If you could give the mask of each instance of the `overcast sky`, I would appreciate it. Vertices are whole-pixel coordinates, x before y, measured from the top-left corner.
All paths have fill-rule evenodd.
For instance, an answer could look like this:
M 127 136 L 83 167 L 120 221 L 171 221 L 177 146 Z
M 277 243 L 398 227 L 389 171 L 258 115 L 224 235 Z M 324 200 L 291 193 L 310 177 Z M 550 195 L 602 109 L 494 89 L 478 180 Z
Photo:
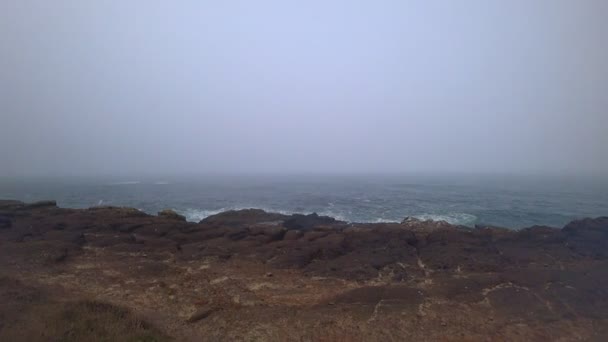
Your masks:
M 69 174 L 247 172 L 397 172 L 408 171 L 608 173 L 608 0 L 352 1 L 163 1 L 1 0 L 0 9 L 0 175 L 25 174 Z

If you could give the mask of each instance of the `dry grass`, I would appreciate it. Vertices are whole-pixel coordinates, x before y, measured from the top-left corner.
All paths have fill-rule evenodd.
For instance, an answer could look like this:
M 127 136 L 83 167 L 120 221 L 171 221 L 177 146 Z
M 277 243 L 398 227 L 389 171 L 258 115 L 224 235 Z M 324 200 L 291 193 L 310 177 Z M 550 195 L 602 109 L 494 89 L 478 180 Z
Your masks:
M 137 341 L 154 342 L 168 341 L 167 337 L 154 327 L 124 308 L 107 303 L 92 300 L 58 301 L 52 299 L 43 291 L 9 278 L 3 277 L 0 280 L 0 299 L 3 303 L 0 307 L 0 341 L 59 341 L 63 342 L 74 341 L 124 341 L 133 342 Z

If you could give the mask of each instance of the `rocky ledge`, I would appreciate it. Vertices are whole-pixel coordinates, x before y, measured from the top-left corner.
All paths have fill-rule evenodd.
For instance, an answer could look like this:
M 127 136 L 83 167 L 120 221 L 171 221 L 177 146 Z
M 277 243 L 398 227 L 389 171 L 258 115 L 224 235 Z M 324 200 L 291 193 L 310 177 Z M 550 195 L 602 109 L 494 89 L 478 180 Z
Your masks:
M 154 216 L 130 208 L 98 207 L 87 209 L 59 209 L 53 201 L 26 204 L 15 201 L 0 201 L 0 296 L 7 304 L 0 308 L 0 340 L 14 339 L 25 326 L 32 327 L 28 313 L 41 305 L 31 291 L 56 300 L 92 300 L 126 309 L 160 332 L 159 339 L 194 340 L 350 341 L 373 340 L 608 340 L 608 217 L 574 221 L 562 228 L 536 226 L 516 231 L 493 227 L 466 228 L 439 222 L 405 219 L 402 223 L 352 224 L 317 215 L 283 215 L 255 209 L 224 212 L 193 224 L 169 209 Z M 30 328 L 26 340 L 51 340 L 56 337 Z M 67 329 L 60 334 L 85 339 Z M 104 319 L 90 324 L 104 324 Z

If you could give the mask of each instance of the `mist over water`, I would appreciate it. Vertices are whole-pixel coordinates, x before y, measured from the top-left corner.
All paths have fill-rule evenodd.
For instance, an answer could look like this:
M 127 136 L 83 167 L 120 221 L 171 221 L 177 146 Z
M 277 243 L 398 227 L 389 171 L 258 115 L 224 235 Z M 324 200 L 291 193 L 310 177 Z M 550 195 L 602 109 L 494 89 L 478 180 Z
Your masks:
M 559 177 L 464 175 L 335 175 L 269 175 L 142 178 L 119 179 L 115 178 L 34 180 L 6 181 L 0 182 L 0 197 L 31 201 L 55 198 L 60 206 L 82 208 L 100 205 L 129 206 L 154 214 L 162 209 L 171 208 L 186 216 L 189 221 L 198 221 L 210 215 L 231 209 L 258 208 L 281 213 L 316 213 L 351 222 L 400 222 L 406 215 L 423 219 L 444 220 L 450 223 L 470 226 L 484 224 L 515 228 L 542 225 L 561 227 L 573 219 L 608 215 L 608 181 Z
M 0 198 L 57 199 L 62 206 L 125 205 L 151 212 L 173 207 L 195 221 L 221 210 L 250 207 L 285 212 L 316 212 L 350 221 L 399 221 L 408 215 L 469 225 L 483 223 L 514 227 L 544 224 L 559 226 L 576 217 L 607 215 L 607 188 L 588 177 L 608 174 L 608 19 L 608 0 L 592 0 L 334 1 L 143 1 L 2 0 L 0 4 L 0 177 L 13 177 L 0 186 Z M 306 174 L 302 176 L 218 177 L 153 177 L 157 174 L 212 174 Z M 535 174 L 539 177 L 463 176 L 474 173 Z M 415 173 L 417 177 L 347 176 L 364 174 Z M 458 177 L 434 177 L 437 172 L 460 173 Z M 40 182 L 27 177 L 55 177 Z

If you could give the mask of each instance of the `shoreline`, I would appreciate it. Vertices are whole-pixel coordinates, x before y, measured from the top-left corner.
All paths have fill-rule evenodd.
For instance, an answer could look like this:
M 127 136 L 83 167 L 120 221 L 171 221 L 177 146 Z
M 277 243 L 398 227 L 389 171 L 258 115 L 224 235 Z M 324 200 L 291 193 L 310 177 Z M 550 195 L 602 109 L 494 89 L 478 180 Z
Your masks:
M 171 206 L 167 206 L 164 210 L 171 210 L 185 217 L 186 221 L 192 223 L 198 223 L 209 217 L 235 211 L 252 210 L 261 210 L 268 213 L 279 214 L 286 216 L 299 215 L 311 215 L 316 214 L 320 216 L 330 217 L 343 222 L 354 225 L 387 224 L 400 224 L 405 218 L 413 218 L 421 221 L 444 222 L 450 225 L 463 227 L 467 227 L 473 229 L 477 227 L 494 227 L 507 229 L 516 231 L 536 226 L 552 227 L 558 229 L 573 221 L 582 220 L 590 217 L 576 217 L 567 221 L 562 225 L 540 223 L 514 227 L 488 222 L 477 221 L 480 220 L 476 215 L 462 212 L 418 213 L 404 216 L 398 219 L 389 219 L 380 217 L 369 220 L 349 220 L 341 215 L 332 213 L 330 210 L 308 211 L 295 211 L 275 209 L 265 207 L 247 206 L 230 206 L 217 209 L 208 209 L 192 208 L 182 209 Z M 64 209 L 87 210 L 98 208 L 133 209 L 151 216 L 157 216 L 156 210 L 148 210 L 131 206 L 114 205 L 101 203 L 101 204 L 89 206 L 82 205 L 70 206 L 60 206 Z M 41 202 L 55 202 L 55 205 L 59 206 L 56 201 L 48 200 L 32 201 L 32 203 Z M 26 204 L 23 200 L 0 200 L 0 202 L 5 201 L 10 201 Z

